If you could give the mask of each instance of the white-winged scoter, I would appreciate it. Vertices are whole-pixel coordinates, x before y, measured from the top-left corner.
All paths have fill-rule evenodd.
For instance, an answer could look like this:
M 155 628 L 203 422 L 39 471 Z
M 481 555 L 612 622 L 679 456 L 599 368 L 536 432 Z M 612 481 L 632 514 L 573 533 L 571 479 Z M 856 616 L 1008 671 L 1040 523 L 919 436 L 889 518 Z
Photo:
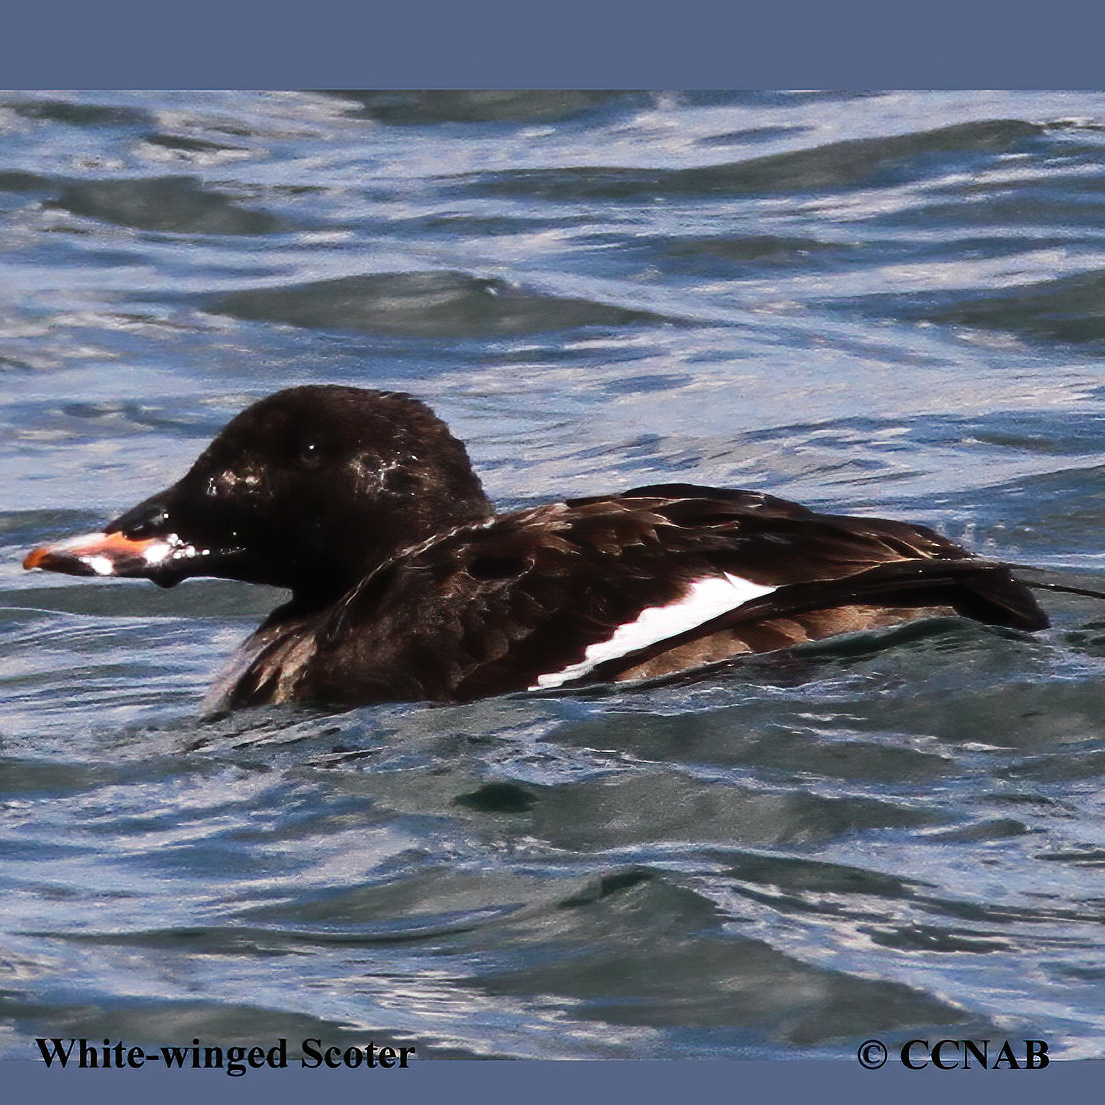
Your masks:
M 930 529 L 897 521 L 823 514 L 762 493 L 669 483 L 496 515 L 460 443 L 426 405 L 407 395 L 339 386 L 302 386 L 269 395 L 232 419 L 179 482 L 121 515 L 102 531 L 34 549 L 23 566 L 81 575 L 141 577 L 169 587 L 189 576 L 212 576 L 288 588 L 293 595 L 246 640 L 206 700 L 209 709 L 294 701 L 358 704 L 403 700 L 464 701 L 507 692 L 653 677 L 728 658 L 886 624 L 943 609 L 995 626 L 1038 631 L 1049 623 L 1030 593 L 1005 564 L 980 559 Z

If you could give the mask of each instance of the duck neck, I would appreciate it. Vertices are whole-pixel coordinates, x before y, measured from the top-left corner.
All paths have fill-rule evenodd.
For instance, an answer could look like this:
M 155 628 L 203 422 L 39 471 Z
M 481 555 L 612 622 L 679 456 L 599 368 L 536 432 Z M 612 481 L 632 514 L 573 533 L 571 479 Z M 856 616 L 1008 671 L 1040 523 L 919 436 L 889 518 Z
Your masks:
M 405 550 L 418 546 L 438 535 L 452 531 L 458 527 L 483 521 L 495 515 L 494 507 L 481 493 L 466 502 L 453 503 L 450 510 L 437 512 L 432 520 L 418 517 L 413 511 L 393 526 L 375 525 L 371 533 L 350 534 L 349 546 L 344 550 L 335 543 L 328 547 L 324 555 L 303 565 L 294 575 L 291 600 L 277 611 L 281 621 L 313 616 L 328 608 L 381 568 L 402 555 Z

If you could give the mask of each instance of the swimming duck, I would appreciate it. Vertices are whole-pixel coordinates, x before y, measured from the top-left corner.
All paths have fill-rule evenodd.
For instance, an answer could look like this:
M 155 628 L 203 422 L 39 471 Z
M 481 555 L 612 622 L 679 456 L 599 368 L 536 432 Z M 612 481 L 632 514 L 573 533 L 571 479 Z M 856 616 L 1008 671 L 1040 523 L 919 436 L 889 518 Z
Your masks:
M 669 482 L 499 514 L 485 495 L 463 446 L 425 404 L 406 394 L 315 384 L 284 390 L 258 401 L 229 421 L 179 482 L 120 515 L 101 531 L 35 548 L 23 566 L 78 575 L 140 577 L 169 588 L 189 576 L 210 576 L 287 588 L 292 594 L 243 644 L 206 699 L 207 710 L 295 701 L 355 704 L 411 700 L 457 702 L 510 692 L 647 678 L 941 611 L 1028 632 L 1048 627 L 1047 617 L 1007 565 L 978 558 L 926 527 L 884 519 L 824 514 L 762 493 Z

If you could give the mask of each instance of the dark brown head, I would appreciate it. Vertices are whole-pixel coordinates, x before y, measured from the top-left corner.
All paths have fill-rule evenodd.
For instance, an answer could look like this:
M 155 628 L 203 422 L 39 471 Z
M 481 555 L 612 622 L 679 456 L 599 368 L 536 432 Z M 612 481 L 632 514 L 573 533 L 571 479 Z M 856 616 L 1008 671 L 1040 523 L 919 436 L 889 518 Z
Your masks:
M 179 482 L 121 515 L 102 531 L 37 549 L 24 560 L 24 566 L 77 574 L 143 577 L 168 587 L 189 576 L 213 576 L 290 588 L 299 600 L 325 602 L 339 596 L 399 550 L 463 523 L 490 516 L 493 512 L 461 444 L 426 405 L 406 395 L 339 386 L 313 385 L 283 390 L 256 403 L 232 419 Z

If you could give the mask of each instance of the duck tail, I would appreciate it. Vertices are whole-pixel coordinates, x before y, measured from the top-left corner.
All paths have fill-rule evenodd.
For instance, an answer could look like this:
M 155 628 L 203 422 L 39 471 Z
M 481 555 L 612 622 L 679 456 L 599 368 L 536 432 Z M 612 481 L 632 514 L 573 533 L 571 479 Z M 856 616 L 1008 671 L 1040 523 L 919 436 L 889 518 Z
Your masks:
M 888 562 L 841 579 L 793 584 L 730 612 L 726 617 L 731 625 L 853 604 L 904 608 L 943 605 L 952 607 L 957 613 L 985 624 L 1027 631 L 1046 629 L 1050 622 L 1025 584 L 1013 576 L 1009 564 L 966 558 L 953 560 L 912 560 Z
M 1102 591 L 1063 584 L 1030 580 L 1019 580 L 1024 586 L 1036 590 L 1043 590 L 1105 600 L 1105 591 Z M 1050 569 L 1029 565 L 1010 563 L 1006 565 L 1009 569 L 1017 571 L 1043 572 L 1048 573 Z
M 840 579 L 810 581 L 782 586 L 771 593 L 742 604 L 687 631 L 600 664 L 587 674 L 586 682 L 607 680 L 680 644 L 724 630 L 845 606 L 870 605 L 891 608 L 917 608 L 948 605 L 961 615 L 986 624 L 1026 631 L 1048 629 L 1049 621 L 1026 585 L 1014 577 L 1007 564 L 970 558 L 952 560 L 904 560 L 885 563 Z

